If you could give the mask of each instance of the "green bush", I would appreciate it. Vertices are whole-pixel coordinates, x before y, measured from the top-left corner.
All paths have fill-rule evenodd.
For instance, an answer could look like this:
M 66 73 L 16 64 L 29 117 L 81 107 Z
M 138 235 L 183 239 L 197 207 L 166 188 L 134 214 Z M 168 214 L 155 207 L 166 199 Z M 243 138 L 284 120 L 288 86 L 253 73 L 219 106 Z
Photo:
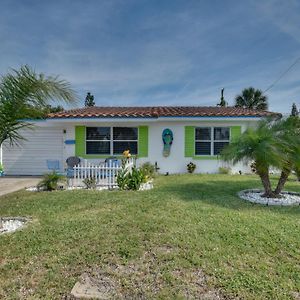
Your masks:
M 143 182 L 147 182 L 147 179 L 145 175 L 142 170 L 135 167 L 133 167 L 130 173 L 126 168 L 124 168 L 118 173 L 117 180 L 117 184 L 120 190 L 139 190 L 140 187 Z
M 219 167 L 219 174 L 230 174 L 231 173 L 231 169 L 228 167 Z
M 128 170 L 123 167 L 121 171 L 118 173 L 117 180 L 117 184 L 120 190 L 125 190 L 127 189 L 128 179 Z
M 83 180 L 84 186 L 85 184 L 86 189 L 95 189 L 96 187 L 96 178 L 94 177 L 89 177 L 91 178 L 87 178 Z
M 195 171 L 196 167 L 196 166 L 193 162 L 189 162 L 191 163 L 187 164 L 187 169 L 188 173 L 193 173 Z
M 144 174 L 145 178 L 145 179 L 149 179 L 154 178 L 155 174 L 155 166 L 149 162 L 145 162 L 147 163 L 142 164 L 140 168 L 140 171 Z
M 37 184 L 38 189 L 49 191 L 57 190 L 58 188 L 59 183 L 63 183 L 65 181 L 65 177 L 62 175 L 58 174 L 54 171 L 53 173 L 48 173 L 44 175 L 42 180 Z
M 129 190 L 139 190 L 140 187 L 142 182 L 144 182 L 145 176 L 141 170 L 135 167 L 133 167 L 131 173 L 128 173 L 128 179 L 127 186 Z
M 3 172 L 4 170 L 3 166 L 0 162 L 0 172 Z

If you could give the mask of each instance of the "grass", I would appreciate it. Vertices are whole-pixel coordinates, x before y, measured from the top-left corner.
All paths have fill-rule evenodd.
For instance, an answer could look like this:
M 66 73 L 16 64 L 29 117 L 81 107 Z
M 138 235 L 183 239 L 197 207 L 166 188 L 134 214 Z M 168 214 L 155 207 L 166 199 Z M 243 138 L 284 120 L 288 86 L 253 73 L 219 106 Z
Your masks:
M 154 190 L 141 192 L 75 191 L 34 193 L 21 191 L 0 198 L 0 211 L 2 216 L 32 216 L 32 222 L 24 229 L 14 233 L 0 236 L 0 299 L 61 299 L 67 296 L 75 282 L 83 272 L 101 272 L 113 279 L 124 298 L 171 299 L 198 298 L 199 289 L 220 290 L 223 296 L 230 298 L 255 299 L 291 299 L 300 292 L 300 218 L 300 207 L 269 207 L 248 203 L 238 198 L 235 194 L 242 189 L 260 187 L 260 182 L 255 176 L 205 175 L 179 175 L 156 178 Z M 300 192 L 300 183 L 291 180 L 287 184 L 286 189 Z M 204 272 L 207 277 L 205 286 L 197 281 L 197 272 Z

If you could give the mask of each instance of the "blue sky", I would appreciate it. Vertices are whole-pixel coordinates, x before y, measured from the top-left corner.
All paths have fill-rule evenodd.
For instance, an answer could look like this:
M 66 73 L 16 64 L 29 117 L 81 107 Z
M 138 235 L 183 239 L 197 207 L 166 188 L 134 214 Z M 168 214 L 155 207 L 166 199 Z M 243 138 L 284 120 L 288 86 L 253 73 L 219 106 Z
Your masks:
M 144 0 L 111 0 L 61 1 L 0 0 L 0 73 L 5 74 L 10 67 L 17 68 L 23 64 L 29 64 L 39 72 L 59 75 L 70 82 L 83 100 L 87 91 L 94 94 L 97 105 L 215 105 L 219 100 L 221 87 L 225 87 L 225 98 L 230 104 L 234 104 L 234 97 L 245 87 L 252 86 L 264 90 L 300 56 L 300 1 L 294 0 L 276 1 L 240 1 Z M 297 103 L 300 109 L 300 62 L 267 93 L 271 111 L 289 112 L 293 102 Z

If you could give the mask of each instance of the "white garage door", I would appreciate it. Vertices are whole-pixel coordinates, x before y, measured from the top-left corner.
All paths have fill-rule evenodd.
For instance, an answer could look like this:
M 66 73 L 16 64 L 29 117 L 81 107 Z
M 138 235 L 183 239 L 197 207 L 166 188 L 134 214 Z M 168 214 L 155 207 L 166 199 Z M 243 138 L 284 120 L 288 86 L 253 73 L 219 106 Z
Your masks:
M 34 130 L 25 129 L 20 134 L 27 139 L 20 141 L 20 145 L 11 147 L 7 143 L 3 145 L 3 162 L 5 173 L 8 175 L 40 175 L 49 172 L 46 161 L 49 160 L 59 160 L 61 171 L 63 168 L 63 133 L 61 128 L 34 127 Z

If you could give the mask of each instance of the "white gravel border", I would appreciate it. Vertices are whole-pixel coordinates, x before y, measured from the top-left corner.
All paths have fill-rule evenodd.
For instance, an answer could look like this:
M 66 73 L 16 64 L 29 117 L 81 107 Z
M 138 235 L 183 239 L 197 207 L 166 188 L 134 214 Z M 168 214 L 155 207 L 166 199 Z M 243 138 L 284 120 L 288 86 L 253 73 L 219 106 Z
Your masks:
M 150 181 L 146 183 L 142 183 L 139 189 L 139 191 L 142 191 L 149 190 L 153 189 L 153 181 Z M 26 188 L 26 191 L 34 192 L 38 192 L 43 190 L 38 188 L 33 186 L 34 187 L 30 187 Z M 71 186 L 72 187 L 68 187 L 64 190 L 81 190 L 85 189 L 84 187 L 80 186 L 73 187 Z M 104 187 L 98 186 L 93 190 L 101 191 L 104 190 L 108 190 L 108 187 Z M 118 188 L 119 187 L 114 188 L 117 190 Z
M 25 226 L 28 221 L 28 219 L 20 217 L 0 217 L 0 235 L 3 234 L 13 232 Z
M 264 192 L 258 189 L 249 189 L 247 190 L 243 190 L 239 192 L 238 191 L 238 196 L 242 199 L 250 202 L 260 204 L 274 206 L 285 206 L 300 205 L 300 193 L 283 191 L 281 194 L 282 198 L 269 198 L 261 197 L 262 193 Z

